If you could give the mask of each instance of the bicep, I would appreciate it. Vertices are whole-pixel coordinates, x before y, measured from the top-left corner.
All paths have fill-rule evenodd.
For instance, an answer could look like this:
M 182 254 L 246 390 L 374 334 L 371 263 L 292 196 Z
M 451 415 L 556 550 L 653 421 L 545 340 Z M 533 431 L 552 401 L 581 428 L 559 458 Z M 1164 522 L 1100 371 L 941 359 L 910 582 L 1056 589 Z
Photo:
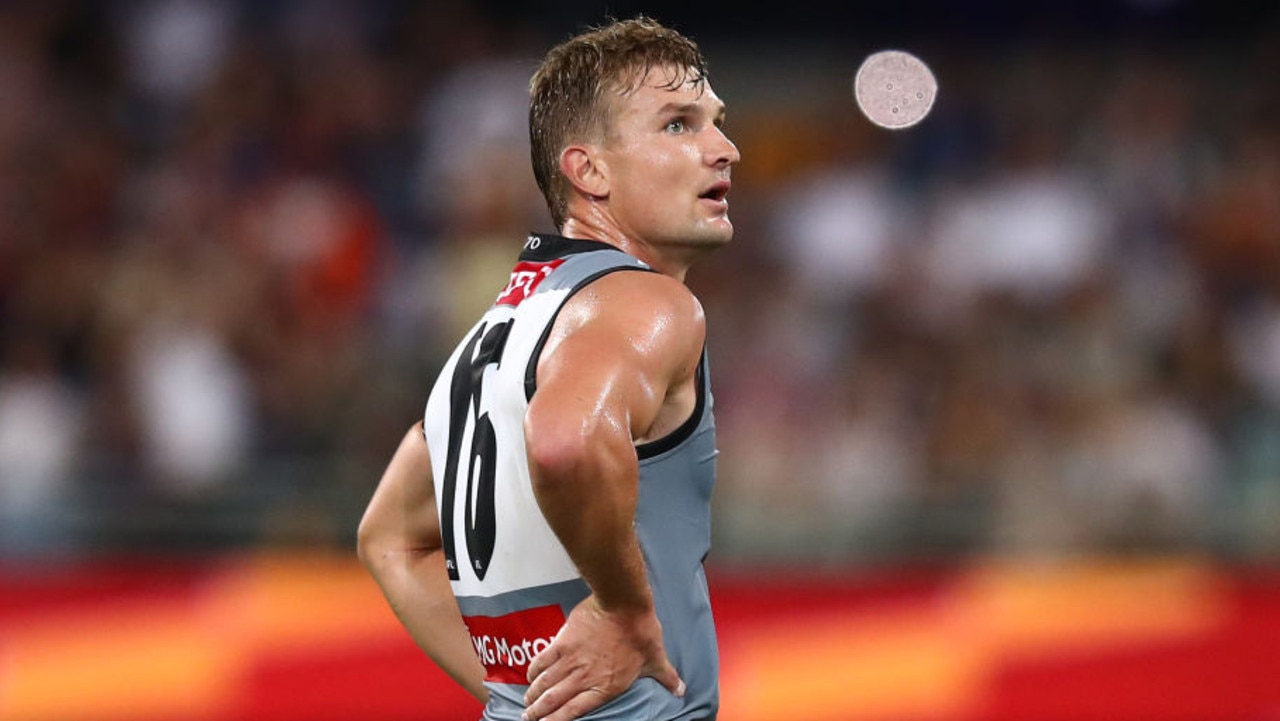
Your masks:
M 626 435 L 628 441 L 643 438 L 676 390 L 692 384 L 706 335 L 701 308 L 680 282 L 650 273 L 620 273 L 601 278 L 568 302 L 537 365 L 537 388 L 529 409 L 534 416 L 576 424 L 599 425 Z
M 440 534 L 429 451 L 422 433 L 421 424 L 416 424 L 405 435 L 384 472 L 362 519 L 359 532 L 361 544 L 393 545 L 398 549 L 432 550 L 441 546 Z

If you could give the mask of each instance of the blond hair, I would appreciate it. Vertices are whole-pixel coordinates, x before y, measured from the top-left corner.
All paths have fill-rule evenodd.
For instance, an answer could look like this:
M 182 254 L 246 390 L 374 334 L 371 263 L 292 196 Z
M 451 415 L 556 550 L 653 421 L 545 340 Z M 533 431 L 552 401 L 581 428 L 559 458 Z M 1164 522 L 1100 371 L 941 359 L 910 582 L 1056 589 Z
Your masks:
M 559 154 L 573 142 L 601 138 L 608 126 L 611 99 L 634 91 L 653 68 L 671 68 L 676 71 L 664 86 L 676 88 L 690 82 L 703 86 L 707 78 L 706 62 L 696 44 L 690 39 L 644 16 L 633 19 L 613 22 L 575 36 L 549 50 L 530 82 L 529 129 L 533 172 L 557 230 L 565 223 L 571 186 L 559 169 Z

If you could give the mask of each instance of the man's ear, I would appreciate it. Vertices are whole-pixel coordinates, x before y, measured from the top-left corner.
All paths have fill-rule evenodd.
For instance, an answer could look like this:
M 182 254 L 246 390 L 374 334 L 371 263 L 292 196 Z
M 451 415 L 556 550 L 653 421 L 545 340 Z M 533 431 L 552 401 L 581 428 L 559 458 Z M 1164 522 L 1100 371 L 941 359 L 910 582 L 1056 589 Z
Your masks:
M 608 169 L 595 146 L 585 145 L 574 145 L 566 148 L 560 155 L 560 170 L 579 192 L 594 198 L 604 198 L 609 196 Z

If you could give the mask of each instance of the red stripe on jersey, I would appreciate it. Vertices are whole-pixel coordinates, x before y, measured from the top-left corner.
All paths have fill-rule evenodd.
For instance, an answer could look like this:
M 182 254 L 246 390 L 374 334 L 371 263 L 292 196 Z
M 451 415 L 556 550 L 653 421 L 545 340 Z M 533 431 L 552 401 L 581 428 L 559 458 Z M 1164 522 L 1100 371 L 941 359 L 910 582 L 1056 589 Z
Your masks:
M 495 304 L 516 306 L 531 295 L 543 279 L 564 262 L 563 257 L 546 262 L 540 262 L 522 261 L 517 263 L 510 274 L 509 282 L 496 299 Z
M 477 655 L 486 669 L 486 681 L 510 684 L 527 684 L 528 666 L 533 658 L 550 644 L 565 622 L 565 617 L 559 605 L 546 605 L 497 617 L 485 616 L 464 616 Z

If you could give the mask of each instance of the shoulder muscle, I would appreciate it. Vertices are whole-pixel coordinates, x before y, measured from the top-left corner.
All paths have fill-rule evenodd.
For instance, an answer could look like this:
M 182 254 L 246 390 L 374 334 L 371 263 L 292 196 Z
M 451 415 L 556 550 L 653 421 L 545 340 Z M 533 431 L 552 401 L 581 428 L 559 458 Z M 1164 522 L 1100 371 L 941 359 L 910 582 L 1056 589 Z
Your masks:
M 633 433 L 639 434 L 649 427 L 671 390 L 692 383 L 705 341 L 705 320 L 700 303 L 682 282 L 654 272 L 615 272 L 594 281 L 568 300 L 556 321 L 538 363 L 538 396 L 549 390 L 562 398 L 567 392 L 594 407 L 615 409 L 619 414 L 625 414 Z

